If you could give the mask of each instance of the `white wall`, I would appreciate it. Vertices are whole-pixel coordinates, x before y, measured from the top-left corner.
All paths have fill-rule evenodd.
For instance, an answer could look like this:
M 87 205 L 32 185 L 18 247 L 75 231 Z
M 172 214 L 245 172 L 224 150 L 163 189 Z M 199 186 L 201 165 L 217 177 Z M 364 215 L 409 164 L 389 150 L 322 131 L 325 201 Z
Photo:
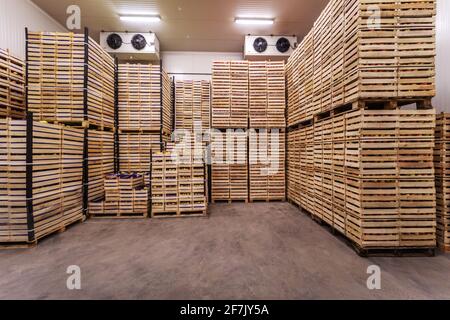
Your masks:
M 450 112 L 450 0 L 437 0 L 436 37 L 437 52 L 436 61 L 436 97 L 433 102 L 434 105 L 439 112 Z
M 0 0 L 0 48 L 5 49 L 9 49 L 12 54 L 24 59 L 25 57 L 25 27 L 28 27 L 32 31 L 67 31 L 64 27 L 53 19 L 33 3 L 29 0 Z
M 215 60 L 243 60 L 243 53 L 230 53 L 208 52 L 162 52 L 161 55 L 164 69 L 167 72 L 177 80 L 210 80 L 211 78 L 212 65 Z

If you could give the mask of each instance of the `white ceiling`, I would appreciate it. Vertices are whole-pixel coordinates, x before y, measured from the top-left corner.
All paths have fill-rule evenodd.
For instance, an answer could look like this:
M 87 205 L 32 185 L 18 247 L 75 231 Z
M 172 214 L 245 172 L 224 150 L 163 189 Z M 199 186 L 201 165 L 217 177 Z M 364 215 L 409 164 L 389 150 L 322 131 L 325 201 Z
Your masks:
M 81 7 L 82 27 L 89 26 L 90 34 L 98 41 L 99 31 L 155 31 L 161 43 L 161 49 L 165 51 L 205 51 L 228 52 L 242 52 L 245 34 L 264 35 L 297 35 L 300 40 L 311 28 L 313 23 L 325 6 L 328 0 L 145 0 L 32 0 L 40 7 L 59 22 L 65 26 L 67 17 L 66 11 L 68 6 L 75 4 Z M 160 13 L 162 21 L 150 24 L 119 21 L 119 14 L 131 14 Z M 234 18 L 238 16 L 250 16 L 254 17 L 265 16 L 275 18 L 275 24 L 270 26 L 250 26 L 234 24 Z

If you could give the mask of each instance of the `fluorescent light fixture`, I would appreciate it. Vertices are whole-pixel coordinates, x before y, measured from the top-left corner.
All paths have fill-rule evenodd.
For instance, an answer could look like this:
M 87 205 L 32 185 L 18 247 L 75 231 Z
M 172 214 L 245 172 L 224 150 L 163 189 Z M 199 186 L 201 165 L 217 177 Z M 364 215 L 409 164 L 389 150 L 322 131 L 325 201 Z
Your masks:
M 120 20 L 124 21 L 137 22 L 158 22 L 162 19 L 161 18 L 159 15 L 155 14 L 156 15 L 124 15 L 120 16 Z
M 264 18 L 245 18 L 239 17 L 235 19 L 235 23 L 237 24 L 252 25 L 273 25 L 274 23 L 274 19 Z

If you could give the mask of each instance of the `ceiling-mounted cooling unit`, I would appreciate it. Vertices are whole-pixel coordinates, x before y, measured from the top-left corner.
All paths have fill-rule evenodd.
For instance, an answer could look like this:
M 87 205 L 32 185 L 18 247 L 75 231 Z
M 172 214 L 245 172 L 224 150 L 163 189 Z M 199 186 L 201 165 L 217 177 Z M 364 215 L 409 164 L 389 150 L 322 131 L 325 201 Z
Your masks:
M 249 60 L 281 60 L 286 59 L 290 56 L 297 45 L 297 38 L 294 36 L 246 36 L 245 41 L 245 58 Z
M 139 33 L 117 32 L 101 32 L 100 39 L 100 45 L 108 52 L 116 56 L 121 60 L 143 60 L 156 61 L 160 59 L 159 41 L 154 33 Z

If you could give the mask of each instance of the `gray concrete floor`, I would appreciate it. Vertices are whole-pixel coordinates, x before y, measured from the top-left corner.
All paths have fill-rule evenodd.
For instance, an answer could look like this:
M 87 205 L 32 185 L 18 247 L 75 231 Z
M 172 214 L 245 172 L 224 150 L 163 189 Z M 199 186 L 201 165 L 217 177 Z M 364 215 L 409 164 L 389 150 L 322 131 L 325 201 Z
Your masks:
M 31 250 L 0 251 L 0 299 L 382 299 L 435 299 L 439 298 L 450 299 L 450 255 L 439 254 L 436 258 L 360 258 L 344 243 L 288 203 L 258 203 L 254 204 L 212 205 L 210 218 L 147 221 L 137 220 L 90 220 L 83 224 L 76 225 L 64 233 L 51 236 Z M 367 267 L 374 264 L 380 266 L 382 271 L 382 290 L 372 292 L 366 288 Z M 66 270 L 69 265 L 78 265 L 81 269 L 82 291 L 69 291 L 66 287 Z

